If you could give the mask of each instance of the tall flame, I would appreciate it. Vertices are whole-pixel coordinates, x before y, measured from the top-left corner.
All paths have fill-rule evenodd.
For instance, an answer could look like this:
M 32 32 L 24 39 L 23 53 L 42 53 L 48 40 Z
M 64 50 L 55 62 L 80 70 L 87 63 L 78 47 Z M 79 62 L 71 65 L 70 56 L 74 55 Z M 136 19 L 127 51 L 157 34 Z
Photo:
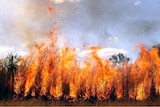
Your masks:
M 133 99 L 140 100 L 146 99 L 150 96 L 152 83 L 156 84 L 155 85 L 156 93 L 158 96 L 160 92 L 160 79 L 158 78 L 160 74 L 160 58 L 158 55 L 158 48 L 154 48 L 147 50 L 144 46 L 140 45 L 139 47 L 140 51 L 140 55 L 138 59 L 132 64 L 125 62 L 120 63 L 118 68 L 107 59 L 99 57 L 98 52 L 102 48 L 99 46 L 93 46 L 89 47 L 90 53 L 89 57 L 86 57 L 84 61 L 80 62 L 77 58 L 78 56 L 75 49 L 68 46 L 61 48 L 57 47 L 58 34 L 55 32 L 58 26 L 55 26 L 47 35 L 50 39 L 37 45 L 36 46 L 36 52 L 32 52 L 27 58 L 23 58 L 22 62 L 28 62 L 25 73 L 24 82 L 22 85 L 24 86 L 24 97 L 30 94 L 33 96 L 37 95 L 42 96 L 46 96 L 49 98 L 53 98 L 60 99 L 61 97 L 79 99 L 77 98 L 89 99 L 91 96 L 96 97 L 100 100 L 109 99 L 113 91 L 115 95 L 119 99 L 126 97 L 125 95 Z M 21 85 L 16 85 L 15 92 L 19 93 Z M 115 89 L 115 93 L 113 90 Z
M 25 98 L 29 94 L 32 96 L 46 96 L 49 98 L 61 99 L 59 98 L 63 97 L 67 99 L 70 98 L 76 99 L 81 98 L 85 100 L 91 97 L 95 97 L 99 100 L 109 99 L 113 95 L 119 99 L 127 97 L 137 100 L 142 100 L 146 99 L 150 96 L 152 92 L 151 88 L 154 84 L 157 96 L 160 94 L 160 78 L 159 80 L 160 72 L 160 57 L 157 52 L 159 51 L 157 47 L 151 48 L 153 49 L 148 50 L 142 45 L 138 45 L 140 51 L 140 55 L 136 61 L 132 64 L 124 61 L 118 64 L 118 66 L 114 64 L 108 59 L 99 56 L 99 51 L 103 48 L 100 46 L 92 46 L 88 49 L 89 55 L 85 57 L 83 61 L 79 61 L 77 52 L 76 48 L 71 47 L 67 46 L 60 48 L 57 46 L 58 34 L 56 31 L 59 25 L 55 25 L 48 33 L 44 34 L 49 37 L 49 40 L 42 42 L 39 44 L 35 45 L 36 49 L 31 52 L 26 58 L 21 58 L 21 64 L 26 63 L 20 70 L 24 70 L 25 76 L 20 78 L 19 72 L 16 76 L 16 79 L 20 79 L 21 83 L 15 82 L 15 91 L 18 95 L 22 93 Z M 49 2 L 45 3 L 48 7 L 49 13 L 55 10 L 51 7 Z

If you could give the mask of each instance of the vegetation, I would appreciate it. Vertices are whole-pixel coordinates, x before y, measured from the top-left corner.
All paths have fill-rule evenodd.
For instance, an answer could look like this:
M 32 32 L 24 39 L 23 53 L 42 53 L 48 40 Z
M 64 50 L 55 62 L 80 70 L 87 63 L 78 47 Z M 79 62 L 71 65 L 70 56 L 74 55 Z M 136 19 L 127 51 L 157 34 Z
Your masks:
M 121 63 L 126 62 L 128 63 L 130 60 L 131 59 L 123 55 L 123 53 L 120 53 L 116 55 L 112 55 L 111 58 L 109 58 L 113 63 L 114 64 L 116 65 Z
M 158 96 L 156 96 L 154 80 L 154 72 L 151 72 L 152 80 L 150 92 L 150 96 L 148 99 L 141 101 L 137 101 L 134 99 L 129 99 L 129 97 L 128 93 L 129 89 L 132 85 L 132 81 L 129 80 L 130 76 L 130 72 L 129 71 L 131 68 L 130 63 L 129 65 L 130 58 L 129 58 L 125 56 L 121 53 L 112 56 L 108 59 L 112 62 L 112 66 L 116 68 L 120 73 L 121 71 L 121 76 L 119 77 L 122 85 L 122 90 L 123 94 L 122 99 L 116 99 L 117 93 L 115 93 L 115 91 L 117 88 L 117 84 L 120 84 L 116 81 L 114 81 L 114 86 L 113 84 L 112 91 L 110 97 L 110 99 L 99 101 L 95 99 L 92 100 L 91 98 L 88 100 L 80 100 L 76 102 L 73 102 L 69 100 L 62 100 L 58 101 L 53 99 L 47 99 L 47 100 L 42 97 L 40 98 L 32 97 L 25 99 L 26 98 L 19 99 L 15 99 L 13 98 L 14 92 L 15 73 L 18 72 L 19 67 L 24 67 L 18 65 L 20 57 L 17 55 L 13 55 L 11 52 L 6 58 L 2 59 L 0 59 L 0 88 L 1 86 L 0 95 L 0 105 L 11 105 L 9 106 L 16 105 L 24 106 L 27 105 L 45 105 L 43 106 L 50 105 L 82 105 L 80 106 L 87 105 L 112 105 L 121 105 L 119 106 L 126 105 L 160 105 Z M 160 45 L 159 45 L 152 47 L 158 47 L 159 51 L 159 56 L 160 50 Z M 22 69 L 24 68 L 19 68 Z
M 0 102 L 0 106 L 159 106 L 160 104 L 160 100 L 158 99 L 154 101 L 149 100 L 141 101 L 130 100 L 125 102 L 120 100 L 117 100 L 113 102 L 114 101 L 98 101 L 98 100 L 93 103 L 88 101 L 79 101 L 75 102 L 65 101 L 49 100 L 48 101 L 40 100 L 33 99 L 25 100 L 15 100 L 12 99 L 8 100 L 1 100 Z
M 10 93 L 10 97 L 12 97 L 14 94 L 14 79 L 15 75 L 14 75 L 18 68 L 18 62 L 20 57 L 18 55 L 14 55 L 11 53 L 9 53 L 7 57 L 5 59 L 1 60 L 1 66 L 0 64 L 1 68 L 1 73 L 3 77 L 1 78 L 3 82 L 6 81 L 7 78 L 7 83 L 9 83 L 11 81 L 11 89 L 8 89 L 9 93 Z M 3 87 L 7 86 L 3 83 L 0 84 L 4 86 L 1 87 Z M 9 85 L 10 85 L 10 84 L 6 84 Z M 10 88 L 9 86 L 8 88 Z

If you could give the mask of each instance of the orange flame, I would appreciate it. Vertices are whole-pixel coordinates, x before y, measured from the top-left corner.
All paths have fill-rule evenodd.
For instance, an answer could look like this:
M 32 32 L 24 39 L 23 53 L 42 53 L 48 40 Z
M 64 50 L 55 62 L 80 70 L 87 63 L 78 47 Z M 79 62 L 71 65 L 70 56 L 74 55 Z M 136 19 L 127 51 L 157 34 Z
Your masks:
M 37 95 L 42 96 L 46 96 L 50 98 L 60 99 L 61 97 L 79 99 L 77 98 L 88 99 L 92 96 L 95 97 L 99 100 L 109 99 L 113 93 L 113 95 L 117 96 L 117 99 L 125 98 L 128 93 L 128 97 L 134 99 L 139 100 L 143 100 L 148 98 L 152 92 L 150 87 L 154 84 L 155 89 L 158 96 L 160 92 L 160 78 L 159 80 L 160 72 L 160 58 L 158 54 L 159 50 L 155 47 L 149 50 L 146 49 L 143 45 L 139 45 L 140 55 L 138 59 L 132 64 L 127 63 L 123 62 L 117 67 L 113 64 L 107 59 L 100 58 L 97 53 L 101 48 L 100 46 L 92 46 L 88 48 L 91 50 L 89 57 L 86 57 L 83 62 L 78 61 L 77 56 L 78 58 L 76 49 L 71 47 L 67 46 L 63 48 L 57 48 L 58 33 L 56 33 L 57 25 L 52 28 L 50 32 L 46 34 L 50 39 L 41 43 L 36 46 L 36 51 L 34 51 L 27 57 L 21 59 L 21 64 L 26 63 L 26 69 L 22 69 L 25 71 L 25 76 L 20 79 L 22 82 L 18 83 L 17 81 L 15 84 L 15 91 L 18 95 L 23 85 L 24 87 L 24 97 L 30 94 L 33 96 Z M 20 74 L 16 74 L 17 78 L 20 78 Z M 115 88 L 115 92 L 113 91 Z
M 158 54 L 159 49 L 155 47 L 149 50 L 148 50 L 141 44 L 137 45 L 140 50 L 140 55 L 136 61 L 132 64 L 124 62 L 120 63 L 118 67 L 116 67 L 107 59 L 100 58 L 97 53 L 101 48 L 102 50 L 101 46 L 93 46 L 89 47 L 90 53 L 89 57 L 86 57 L 83 62 L 78 61 L 77 57 L 76 49 L 68 46 L 62 48 L 58 48 L 57 44 L 58 36 L 57 29 L 59 25 L 55 25 L 49 32 L 45 34 L 50 39 L 37 45 L 35 50 L 26 58 L 22 59 L 22 63 L 26 63 L 25 76 L 20 79 L 23 82 L 15 87 L 15 92 L 19 95 L 23 84 L 24 90 L 24 97 L 30 94 L 33 96 L 37 95 L 42 96 L 46 96 L 50 98 L 60 99 L 61 97 L 79 99 L 77 98 L 81 98 L 85 100 L 90 98 L 91 96 L 95 97 L 99 100 L 109 99 L 113 95 L 117 96 L 117 100 L 122 98 L 127 97 L 137 100 L 147 99 L 150 95 L 152 93 L 151 88 L 152 85 L 155 84 L 156 94 L 159 95 L 160 93 L 160 57 Z M 46 4 L 48 8 L 49 12 L 55 11 L 55 8 L 50 7 L 51 3 L 47 2 Z M 20 74 L 16 74 L 17 78 L 20 77 Z

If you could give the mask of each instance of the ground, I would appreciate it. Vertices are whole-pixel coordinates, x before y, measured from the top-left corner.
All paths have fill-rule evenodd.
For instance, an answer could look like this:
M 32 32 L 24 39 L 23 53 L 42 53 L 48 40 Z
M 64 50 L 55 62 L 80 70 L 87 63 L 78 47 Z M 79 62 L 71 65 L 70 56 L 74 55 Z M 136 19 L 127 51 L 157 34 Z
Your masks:
M 154 100 L 156 101 L 151 100 L 139 101 L 128 100 L 128 101 L 117 100 L 113 102 L 114 101 L 96 101 L 92 102 L 88 101 L 78 101 L 74 102 L 70 101 L 65 101 L 47 100 L 49 101 L 35 99 L 23 100 L 25 99 L 21 100 L 15 100 L 11 99 L 9 100 L 1 100 L 0 102 L 0 106 L 160 106 L 160 99 Z

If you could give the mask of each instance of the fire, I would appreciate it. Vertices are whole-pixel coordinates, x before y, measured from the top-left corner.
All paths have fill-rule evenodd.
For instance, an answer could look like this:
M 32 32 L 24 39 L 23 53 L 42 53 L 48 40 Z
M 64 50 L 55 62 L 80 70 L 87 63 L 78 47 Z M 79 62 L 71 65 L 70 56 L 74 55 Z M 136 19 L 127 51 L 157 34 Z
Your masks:
M 36 50 L 33 50 L 26 58 L 22 58 L 21 64 L 26 63 L 23 67 L 25 67 L 23 77 L 19 73 L 15 76 L 21 81 L 19 85 L 17 81 L 15 84 L 15 92 L 18 94 L 22 93 L 25 98 L 29 94 L 32 96 L 46 96 L 49 98 L 61 99 L 59 98 L 63 97 L 67 99 L 70 98 L 76 99 L 81 98 L 85 100 L 91 97 L 95 97 L 99 100 L 109 99 L 113 96 L 115 96 L 119 99 L 127 97 L 127 98 L 131 98 L 137 100 L 142 100 L 146 99 L 151 95 L 152 91 L 152 86 L 154 85 L 157 95 L 160 95 L 160 78 L 159 80 L 160 72 L 160 57 L 158 54 L 159 51 L 157 47 L 151 48 L 153 49 L 148 50 L 142 45 L 138 45 L 140 50 L 140 54 L 137 60 L 133 64 L 127 63 L 125 60 L 117 65 L 113 64 L 109 59 L 100 57 L 97 53 L 103 48 L 100 46 L 93 46 L 89 47 L 89 55 L 85 57 L 83 61 L 79 61 L 77 52 L 76 48 L 67 46 L 60 48 L 57 45 L 58 37 L 58 33 L 56 32 L 58 25 L 56 25 L 48 32 L 50 33 L 44 34 L 50 39 L 48 40 L 36 45 Z M 50 7 L 50 3 L 48 1 L 46 4 L 50 12 L 54 9 Z
M 46 96 L 49 98 L 61 99 L 59 98 L 63 97 L 67 99 L 70 98 L 76 99 L 80 98 L 84 99 L 88 99 L 92 96 L 97 98 L 99 100 L 109 99 L 112 94 L 116 96 L 118 100 L 127 96 L 130 98 L 138 100 L 143 100 L 148 98 L 152 92 L 151 91 L 151 87 L 153 83 L 155 84 L 156 94 L 159 95 L 160 91 L 160 79 L 158 78 L 160 74 L 160 58 L 158 54 L 159 49 L 155 47 L 149 50 L 148 50 L 143 46 L 139 46 L 140 51 L 140 55 L 138 59 L 132 64 L 125 62 L 120 63 L 117 69 L 114 64 L 113 65 L 109 59 L 99 57 L 98 52 L 102 48 L 99 46 L 92 46 L 88 48 L 91 52 L 89 56 L 85 57 L 85 59 L 81 62 L 77 59 L 78 55 L 76 49 L 68 46 L 62 48 L 58 48 L 57 44 L 58 36 L 55 32 L 58 26 L 55 26 L 47 35 L 50 39 L 37 45 L 36 46 L 36 51 L 31 53 L 27 58 L 22 58 L 21 64 L 23 63 L 27 63 L 26 66 L 25 75 L 23 79 L 21 79 L 21 85 L 16 85 L 15 90 L 19 95 L 22 86 L 24 87 L 24 91 L 23 95 L 24 97 L 30 94 L 33 96 L 37 95 L 42 96 Z M 20 75 L 18 73 L 17 77 Z

